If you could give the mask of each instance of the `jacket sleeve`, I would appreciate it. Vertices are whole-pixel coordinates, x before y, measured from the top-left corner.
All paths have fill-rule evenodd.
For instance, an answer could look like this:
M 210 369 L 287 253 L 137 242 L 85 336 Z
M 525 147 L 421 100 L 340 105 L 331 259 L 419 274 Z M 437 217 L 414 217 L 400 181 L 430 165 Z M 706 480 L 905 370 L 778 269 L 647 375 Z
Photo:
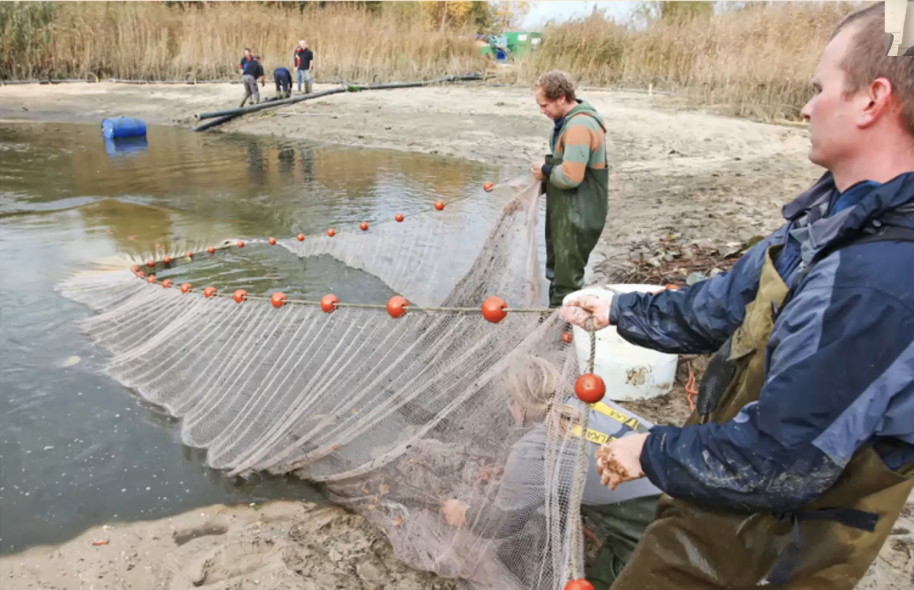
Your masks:
M 663 291 L 654 295 L 647 293 L 629 293 L 613 297 L 609 323 L 615 325 L 620 336 L 633 344 L 667 353 L 684 354 L 704 354 L 716 352 L 742 322 L 745 316 L 745 306 L 753 300 L 757 292 L 759 275 L 769 246 L 783 242 L 786 231 L 786 225 L 754 246 L 727 272 L 722 273 L 684 289 Z
M 822 494 L 835 482 L 857 449 L 874 440 L 894 441 L 910 449 L 914 439 L 914 307 L 909 300 L 905 302 L 868 285 L 877 280 L 860 276 L 861 267 L 845 286 L 834 284 L 834 255 L 817 264 L 776 322 L 768 347 L 769 370 L 758 401 L 747 405 L 732 421 L 722 424 L 693 425 L 682 428 L 663 426 L 651 430 L 640 457 L 646 475 L 658 487 L 675 498 L 737 511 L 782 510 L 800 507 Z
M 583 180 L 588 165 L 590 161 L 593 148 L 598 142 L 595 131 L 583 121 L 578 122 L 573 119 L 590 119 L 590 117 L 579 116 L 572 119 L 568 124 L 568 128 L 563 135 L 563 153 L 561 166 L 553 167 L 549 175 L 550 182 L 561 189 L 572 189 L 578 187 Z

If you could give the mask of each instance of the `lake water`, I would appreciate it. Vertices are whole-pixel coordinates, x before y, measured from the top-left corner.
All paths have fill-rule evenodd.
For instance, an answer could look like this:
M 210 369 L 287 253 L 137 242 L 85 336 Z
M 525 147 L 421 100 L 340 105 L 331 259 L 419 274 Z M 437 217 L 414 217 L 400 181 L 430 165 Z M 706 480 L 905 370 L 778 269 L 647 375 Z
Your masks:
M 150 127 L 145 142 L 107 144 L 96 124 L 0 124 L 0 514 L 0 553 L 17 552 L 34 545 L 64 542 L 91 526 L 109 522 L 158 518 L 214 503 L 257 502 L 269 499 L 321 500 L 318 490 L 294 478 L 231 479 L 205 467 L 203 453 L 180 444 L 177 422 L 115 382 L 89 370 L 99 353 L 73 325 L 91 312 L 52 290 L 60 279 L 104 257 L 147 254 L 159 243 L 212 243 L 235 236 L 289 236 L 359 223 L 389 221 L 395 212 L 423 211 L 438 197 L 472 211 L 482 183 L 495 177 L 493 167 L 418 154 L 334 147 L 222 134 L 195 134 L 181 129 Z M 232 250 L 212 261 L 188 266 L 227 289 L 243 286 L 254 294 L 280 288 L 290 294 L 323 295 L 332 285 L 338 293 L 384 301 L 389 291 L 377 279 L 327 260 L 305 261 L 277 248 L 255 258 Z M 493 207 L 483 199 L 478 206 L 490 213 Z

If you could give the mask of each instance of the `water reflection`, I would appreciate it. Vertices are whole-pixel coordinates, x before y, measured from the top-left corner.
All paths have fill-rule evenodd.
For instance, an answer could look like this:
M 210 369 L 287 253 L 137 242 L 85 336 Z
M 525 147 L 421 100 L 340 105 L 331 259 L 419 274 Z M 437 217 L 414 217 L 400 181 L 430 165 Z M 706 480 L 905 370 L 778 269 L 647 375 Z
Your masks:
M 455 224 L 478 224 L 482 233 L 499 207 L 478 190 L 493 173 L 484 166 L 423 155 L 347 149 L 222 134 L 195 134 L 177 129 L 149 127 L 145 145 L 110 153 L 95 124 L 0 124 L 0 257 L 4 262 L 0 280 L 0 385 L 0 552 L 19 551 L 33 544 L 62 542 L 93 526 L 110 521 L 157 518 L 213 503 L 261 501 L 268 498 L 318 499 L 314 489 L 293 478 L 254 477 L 248 480 L 229 479 L 205 467 L 203 451 L 181 447 L 176 421 L 114 382 L 90 370 L 104 359 L 78 332 L 73 323 L 90 313 L 52 290 L 58 279 L 95 261 L 125 255 L 141 255 L 191 242 L 206 244 L 234 236 L 278 236 L 322 232 L 328 227 L 389 222 L 395 212 L 427 211 L 437 198 L 446 199 Z M 175 269 L 173 274 L 200 280 L 217 278 L 221 289 L 244 287 L 258 293 L 280 288 L 292 293 L 323 292 L 329 283 L 351 290 L 350 299 L 388 297 L 386 287 L 374 278 L 327 259 L 301 260 L 281 250 L 245 249 Z

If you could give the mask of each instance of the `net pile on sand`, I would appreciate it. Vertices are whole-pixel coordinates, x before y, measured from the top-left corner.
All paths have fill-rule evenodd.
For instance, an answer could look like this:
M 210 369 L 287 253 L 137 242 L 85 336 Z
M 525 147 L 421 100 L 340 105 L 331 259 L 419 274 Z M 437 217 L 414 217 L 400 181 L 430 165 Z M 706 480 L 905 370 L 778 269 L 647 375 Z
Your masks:
M 188 293 L 139 280 L 131 270 L 82 273 L 61 282 L 58 290 L 98 312 L 80 326 L 93 341 L 111 354 L 103 371 L 180 419 L 184 444 L 206 449 L 209 465 L 240 475 L 258 471 L 295 475 L 324 484 L 333 499 L 361 513 L 386 533 L 399 557 L 412 566 L 458 580 L 468 589 L 554 589 L 581 575 L 582 540 L 578 529 L 581 441 L 572 434 L 579 406 L 570 402 L 578 367 L 572 348 L 561 341 L 565 326 L 555 313 L 511 311 L 498 324 L 470 311 L 427 310 L 422 307 L 479 309 L 484 298 L 497 294 L 513 308 L 542 306 L 537 248 L 538 183 L 526 182 L 510 187 L 521 206 L 501 217 L 488 235 L 474 241 L 463 225 L 446 225 L 434 213 L 403 223 L 330 237 L 282 240 L 278 244 L 303 257 L 328 256 L 378 277 L 412 304 L 405 315 L 395 319 L 381 309 L 341 306 L 328 314 L 318 306 L 289 302 L 277 308 L 265 296 L 236 303 L 228 293 L 206 298 L 199 287 Z M 531 450 L 542 459 L 520 483 L 514 476 L 518 452 L 529 458 Z M 467 509 L 463 518 L 449 522 L 441 508 L 455 499 Z

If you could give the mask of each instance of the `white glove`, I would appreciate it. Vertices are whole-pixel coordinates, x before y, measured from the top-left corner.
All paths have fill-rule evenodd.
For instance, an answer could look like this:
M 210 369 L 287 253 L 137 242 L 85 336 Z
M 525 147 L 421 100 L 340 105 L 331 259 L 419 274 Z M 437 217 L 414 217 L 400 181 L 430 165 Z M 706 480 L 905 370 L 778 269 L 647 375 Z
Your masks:
M 586 329 L 589 320 L 593 321 L 593 327 L 598 330 L 608 326 L 612 299 L 612 293 L 590 293 L 583 291 L 576 291 L 566 296 L 563 300 L 563 306 L 560 311 L 560 316 L 564 321 Z

